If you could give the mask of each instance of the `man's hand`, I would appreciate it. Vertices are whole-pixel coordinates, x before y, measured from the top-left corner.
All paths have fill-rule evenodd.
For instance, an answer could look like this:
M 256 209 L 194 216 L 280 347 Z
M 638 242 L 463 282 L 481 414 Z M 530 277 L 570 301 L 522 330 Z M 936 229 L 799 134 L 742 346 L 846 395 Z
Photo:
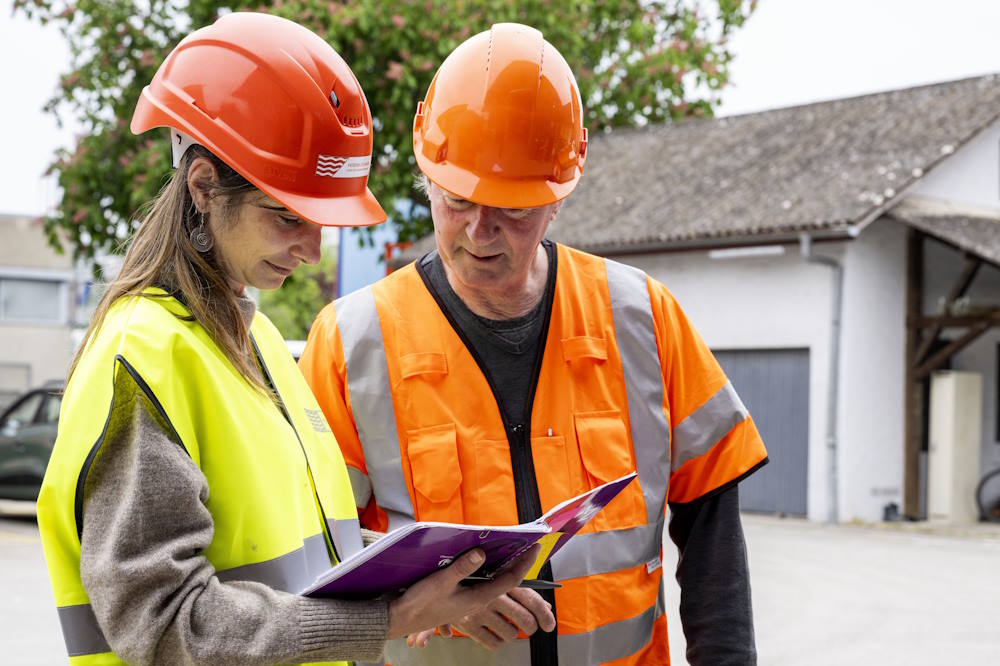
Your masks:
M 421 645 L 426 643 L 434 628 L 456 622 L 468 615 L 482 610 L 497 598 L 505 595 L 517 586 L 534 563 L 540 549 L 536 544 L 493 580 L 470 586 L 460 585 L 462 580 L 476 571 L 483 562 L 484 554 L 480 549 L 475 549 L 464 554 L 446 568 L 428 576 L 412 586 L 400 596 L 389 603 L 388 639 L 425 635 Z
M 536 591 L 525 588 L 516 588 L 490 602 L 485 609 L 471 613 L 452 626 L 468 636 L 487 649 L 494 650 L 506 642 L 517 640 L 519 630 L 529 636 L 540 628 L 548 633 L 555 628 L 555 620 L 550 605 Z

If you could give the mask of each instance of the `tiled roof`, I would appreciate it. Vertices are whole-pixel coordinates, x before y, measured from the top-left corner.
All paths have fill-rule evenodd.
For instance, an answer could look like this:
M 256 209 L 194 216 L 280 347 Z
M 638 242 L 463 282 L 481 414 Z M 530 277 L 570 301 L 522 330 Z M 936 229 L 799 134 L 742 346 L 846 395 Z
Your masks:
M 593 140 L 583 179 L 551 227 L 550 238 L 601 252 L 757 236 L 791 235 L 804 231 L 837 232 L 871 221 L 895 199 L 903 189 L 1000 117 L 1000 74 L 740 116 L 615 132 Z
M 912 226 L 961 250 L 974 254 L 987 260 L 1000 267 L 1000 215 L 994 217 L 967 215 L 947 214 L 924 211 L 903 205 L 896 208 L 890 213 L 891 217 Z

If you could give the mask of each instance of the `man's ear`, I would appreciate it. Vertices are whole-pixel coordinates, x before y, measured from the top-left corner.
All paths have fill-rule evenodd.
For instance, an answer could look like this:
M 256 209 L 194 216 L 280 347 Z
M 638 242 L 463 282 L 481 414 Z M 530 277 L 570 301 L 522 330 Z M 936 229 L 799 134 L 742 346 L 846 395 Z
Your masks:
M 217 182 L 218 175 L 215 167 L 207 157 L 197 157 L 190 164 L 187 174 L 187 186 L 196 207 L 201 213 L 206 211 L 213 183 Z
M 557 215 L 566 199 L 564 198 L 555 203 L 550 216 L 549 221 L 553 220 Z

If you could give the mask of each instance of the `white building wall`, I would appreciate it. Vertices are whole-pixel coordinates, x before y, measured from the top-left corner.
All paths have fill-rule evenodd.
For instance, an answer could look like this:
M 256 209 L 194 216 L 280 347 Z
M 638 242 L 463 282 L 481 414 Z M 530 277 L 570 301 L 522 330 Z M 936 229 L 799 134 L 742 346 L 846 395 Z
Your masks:
M 0 404 L 25 389 L 32 388 L 50 380 L 64 379 L 73 355 L 71 328 L 74 319 L 76 271 L 70 256 L 57 254 L 47 244 L 42 225 L 37 221 L 25 217 L 0 214 L 0 277 L 11 279 L 43 280 L 61 285 L 57 302 L 50 304 L 59 314 L 51 321 L 34 322 L 15 320 L 0 320 Z
M 933 169 L 909 190 L 908 194 L 938 199 L 965 206 L 1000 211 L 1000 121 L 980 133 L 951 157 Z
M 3 349 L 0 353 L 0 363 L 8 363 L 14 365 L 27 364 L 31 366 L 30 389 L 50 380 L 64 380 L 74 353 L 70 327 L 62 325 L 43 326 L 39 325 L 24 326 L 5 323 L 0 331 L 0 338 L 3 342 Z
M 838 418 L 838 513 L 840 520 L 881 521 L 885 504 L 902 504 L 903 470 L 903 395 L 905 330 L 906 228 L 889 221 L 878 221 L 850 243 L 815 243 L 814 254 L 836 258 L 844 267 Z M 833 273 L 827 266 L 804 262 L 796 245 L 787 245 L 783 256 L 711 260 L 706 251 L 624 256 L 618 259 L 640 268 L 668 286 L 712 349 L 763 349 L 806 348 L 810 350 L 808 517 L 812 520 L 826 520 L 828 514 L 826 429 Z
M 841 521 L 860 520 L 868 522 L 883 520 L 883 507 L 892 501 L 902 508 L 904 415 L 906 255 L 906 227 L 887 220 L 879 220 L 867 228 L 856 241 L 848 245 L 844 260 L 844 300 L 841 361 L 839 427 L 839 516 Z
M 808 348 L 810 352 L 808 518 L 821 521 L 827 516 L 826 463 L 824 442 L 829 349 L 831 289 L 831 271 L 825 267 L 807 263 L 800 257 L 798 245 L 787 245 L 784 256 L 752 257 L 722 260 L 711 260 L 706 251 L 681 252 L 616 257 L 621 261 L 642 269 L 666 285 L 674 295 L 710 347 L 714 349 L 767 349 Z M 816 252 L 840 257 L 843 253 L 843 242 L 815 245 Z

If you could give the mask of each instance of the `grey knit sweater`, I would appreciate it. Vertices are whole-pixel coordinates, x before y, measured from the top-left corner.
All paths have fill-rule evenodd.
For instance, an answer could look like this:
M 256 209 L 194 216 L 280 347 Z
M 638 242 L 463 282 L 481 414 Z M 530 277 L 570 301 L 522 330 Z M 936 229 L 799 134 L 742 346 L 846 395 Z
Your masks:
M 126 372 L 116 381 L 115 400 L 104 441 L 85 482 L 81 558 L 81 578 L 105 638 L 118 656 L 130 664 L 267 664 L 338 660 L 376 661 L 384 647 L 389 614 L 386 601 L 355 602 L 312 599 L 277 591 L 259 583 L 244 581 L 221 582 L 203 552 L 213 539 L 213 520 L 205 505 L 210 492 L 206 478 L 183 449 L 168 434 L 168 427 L 143 392 L 135 388 Z M 253 318 L 253 303 L 243 304 L 247 318 Z

